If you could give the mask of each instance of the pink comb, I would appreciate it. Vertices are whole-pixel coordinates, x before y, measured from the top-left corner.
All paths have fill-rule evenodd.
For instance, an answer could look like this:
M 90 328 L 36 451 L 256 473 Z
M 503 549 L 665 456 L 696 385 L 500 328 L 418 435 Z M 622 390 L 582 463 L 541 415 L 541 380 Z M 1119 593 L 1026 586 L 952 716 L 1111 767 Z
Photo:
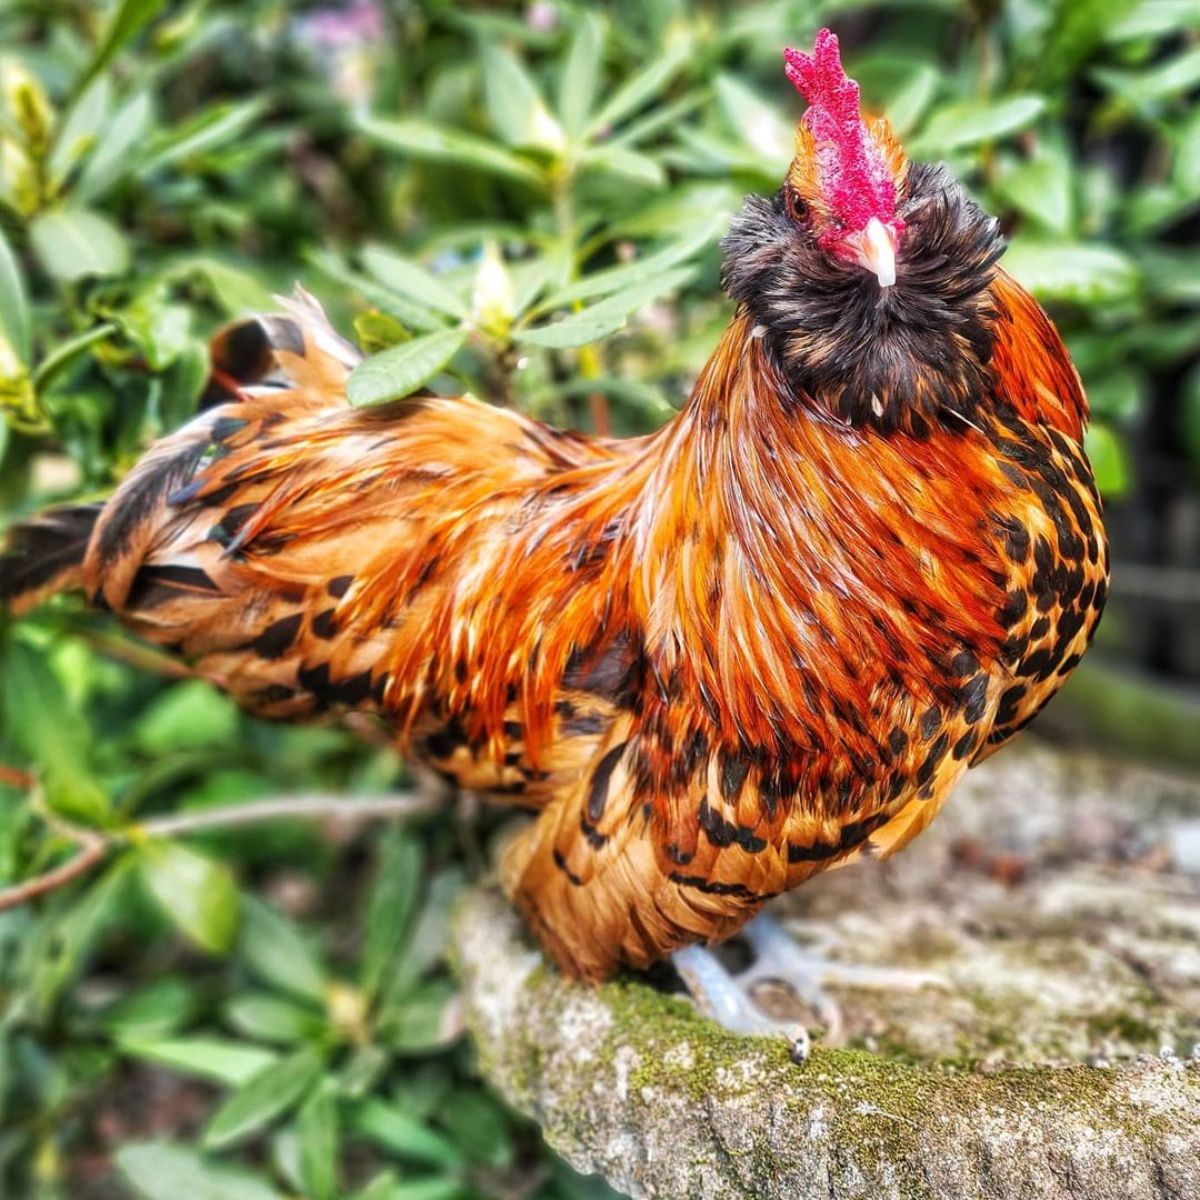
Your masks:
M 821 180 L 830 209 L 844 230 L 862 230 L 873 215 L 884 222 L 894 220 L 895 188 L 879 148 L 860 115 L 860 87 L 843 72 L 837 37 L 828 28 L 817 32 L 812 55 L 789 48 L 784 50 L 787 77 L 810 104 L 803 118 L 816 143 Z

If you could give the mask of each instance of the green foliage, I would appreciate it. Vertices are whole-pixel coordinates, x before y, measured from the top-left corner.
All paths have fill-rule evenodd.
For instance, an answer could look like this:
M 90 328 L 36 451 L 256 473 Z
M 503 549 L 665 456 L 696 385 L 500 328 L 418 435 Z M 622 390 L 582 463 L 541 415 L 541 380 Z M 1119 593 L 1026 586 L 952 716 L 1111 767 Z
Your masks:
M 657 427 L 682 401 L 729 311 L 718 289 L 716 241 L 745 191 L 775 189 L 788 160 L 799 103 L 779 71 L 780 46 L 804 43 L 823 21 L 844 29 L 847 64 L 915 153 L 945 160 L 1011 233 L 1008 266 L 1054 310 L 1090 389 L 1097 421 L 1088 441 L 1103 489 L 1114 497 L 1140 485 L 1128 443 L 1154 399 L 1180 391 L 1179 436 L 1200 466 L 1200 259 L 1191 236 L 1200 195 L 1199 6 L 1191 0 L 909 0 L 871 4 L 854 0 L 453 4 L 433 0 L 381 6 L 379 32 L 359 36 L 351 16 L 305 12 L 282 1 L 0 3 L 0 523 L 57 501 L 106 494 L 153 438 L 189 418 L 204 387 L 208 333 L 301 279 L 374 356 L 352 377 L 352 402 L 378 404 L 425 386 L 468 390 L 563 424 L 635 434 Z M 268 728 L 243 718 L 205 683 L 149 673 L 160 664 L 107 621 L 66 600 L 0 630 L 0 885 L 46 872 L 74 852 L 69 823 L 119 840 L 100 868 L 34 905 L 0 914 L 0 1191 L 16 1195 L 265 1198 L 600 1197 L 604 1189 L 574 1178 L 480 1087 L 457 1029 L 453 986 L 441 955 L 448 909 L 477 848 L 451 815 L 382 836 L 288 823 L 168 839 L 144 835 L 146 821 L 303 789 L 366 794 L 406 783 L 403 764 L 341 730 Z

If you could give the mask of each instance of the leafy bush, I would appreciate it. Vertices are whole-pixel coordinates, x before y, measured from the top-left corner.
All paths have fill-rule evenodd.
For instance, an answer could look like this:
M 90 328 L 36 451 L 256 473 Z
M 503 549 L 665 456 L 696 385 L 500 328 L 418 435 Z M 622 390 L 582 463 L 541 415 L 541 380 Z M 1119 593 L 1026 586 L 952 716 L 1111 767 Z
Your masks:
M 0 510 L 6 520 L 61 499 L 104 494 L 157 434 L 186 420 L 199 399 L 212 327 L 302 280 L 375 357 L 353 378 L 352 401 L 373 404 L 434 379 L 566 424 L 630 434 L 654 428 L 679 405 L 729 313 L 718 288 L 716 240 L 744 192 L 778 186 L 800 106 L 779 72 L 779 49 L 833 23 L 868 99 L 883 106 L 915 157 L 945 158 L 1012 235 L 1008 266 L 1054 308 L 1088 383 L 1098 419 L 1090 444 L 1104 490 L 1115 497 L 1137 487 L 1128 441 L 1147 420 L 1178 422 L 1200 464 L 1200 261 L 1192 239 L 1200 181 L 1200 5 L 1194 0 L 926 0 L 684 4 L 682 0 L 465 6 L 431 1 L 304 11 L 274 0 L 222 3 L 2 1 L 0 17 Z M 402 1198 L 602 1195 L 538 1151 L 536 1135 L 478 1087 L 457 1021 L 440 935 L 464 866 L 483 858 L 479 833 L 448 808 L 382 835 L 358 821 L 229 826 L 245 801 L 318 790 L 355 799 L 407 785 L 396 755 L 344 731 L 267 728 L 69 600 L 1 630 L 4 717 L 0 746 L 0 880 L 21 881 L 88 855 L 73 883 L 0 917 L 0 1187 L 20 1195 L 277 1196 Z

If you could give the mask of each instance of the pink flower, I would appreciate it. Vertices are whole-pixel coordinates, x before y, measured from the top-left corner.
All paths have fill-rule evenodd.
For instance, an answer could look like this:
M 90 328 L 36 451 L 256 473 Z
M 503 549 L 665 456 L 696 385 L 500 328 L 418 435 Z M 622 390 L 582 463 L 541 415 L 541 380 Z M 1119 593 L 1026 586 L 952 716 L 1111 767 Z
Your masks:
M 315 50 L 328 52 L 351 49 L 379 41 L 384 35 L 384 20 L 382 8 L 376 0 L 355 0 L 346 7 L 328 7 L 317 10 L 301 21 L 302 36 Z

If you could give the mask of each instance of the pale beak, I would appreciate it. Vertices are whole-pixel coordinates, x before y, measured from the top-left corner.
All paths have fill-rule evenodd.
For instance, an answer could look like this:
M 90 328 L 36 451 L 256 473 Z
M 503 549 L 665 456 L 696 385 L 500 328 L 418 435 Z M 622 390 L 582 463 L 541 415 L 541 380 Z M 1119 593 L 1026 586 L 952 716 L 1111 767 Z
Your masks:
M 892 287 L 896 281 L 896 235 L 893 229 L 882 222 L 876 217 L 871 217 L 863 231 L 851 243 L 860 264 L 876 275 L 881 288 Z

